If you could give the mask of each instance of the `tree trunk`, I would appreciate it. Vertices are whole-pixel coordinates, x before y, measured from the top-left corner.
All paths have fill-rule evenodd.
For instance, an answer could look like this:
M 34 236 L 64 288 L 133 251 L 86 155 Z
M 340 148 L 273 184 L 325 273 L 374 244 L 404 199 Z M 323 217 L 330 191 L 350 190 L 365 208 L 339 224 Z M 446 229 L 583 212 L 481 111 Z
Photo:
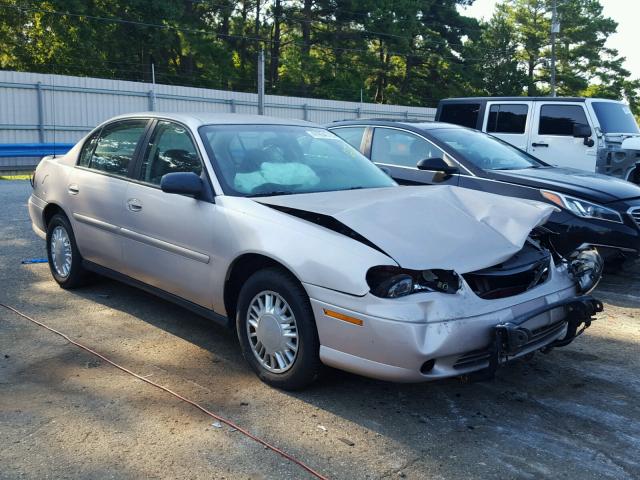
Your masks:
M 282 0 L 275 0 L 274 9 L 274 13 L 273 36 L 271 46 L 270 73 L 269 77 L 271 84 L 271 90 L 275 89 L 278 79 L 281 34 L 281 30 Z

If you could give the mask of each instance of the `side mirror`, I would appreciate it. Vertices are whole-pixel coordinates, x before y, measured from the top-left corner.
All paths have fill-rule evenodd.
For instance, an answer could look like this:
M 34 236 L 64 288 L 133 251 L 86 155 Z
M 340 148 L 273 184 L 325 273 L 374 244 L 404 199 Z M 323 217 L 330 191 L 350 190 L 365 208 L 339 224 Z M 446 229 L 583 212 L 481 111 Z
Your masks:
M 583 138 L 583 142 L 585 146 L 591 147 L 595 144 L 594 140 L 590 138 L 592 134 L 591 128 L 585 124 L 579 123 L 573 125 L 573 137 L 578 138 Z
M 420 170 L 432 171 L 441 172 L 447 175 L 451 175 L 459 173 L 458 168 L 452 167 L 445 162 L 442 158 L 429 158 L 421 160 L 417 163 L 417 168 Z
M 588 125 L 580 123 L 578 123 L 573 125 L 573 137 L 580 138 L 587 138 L 591 136 L 592 134 L 591 128 Z
M 175 194 L 191 195 L 197 198 L 202 191 L 203 185 L 200 176 L 192 172 L 175 172 L 163 175 L 161 179 L 160 187 L 163 192 Z

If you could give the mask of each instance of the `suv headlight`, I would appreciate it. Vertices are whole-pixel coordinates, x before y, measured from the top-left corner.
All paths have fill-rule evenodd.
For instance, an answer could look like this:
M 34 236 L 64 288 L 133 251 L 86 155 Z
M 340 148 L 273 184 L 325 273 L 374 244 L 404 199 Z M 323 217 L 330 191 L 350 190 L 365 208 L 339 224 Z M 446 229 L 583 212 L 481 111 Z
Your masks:
M 619 223 L 624 223 L 621 215 L 616 211 L 598 204 L 574 197 L 569 196 L 555 192 L 546 190 L 540 190 L 542 196 L 547 200 L 557 205 L 570 211 L 580 217 L 597 219 Z
M 373 295 L 384 298 L 395 298 L 419 292 L 428 291 L 454 294 L 460 289 L 460 283 L 458 275 L 454 271 L 440 270 L 426 270 L 422 271 L 403 269 L 398 267 L 388 266 L 378 266 L 370 268 L 367 274 L 366 279 Z

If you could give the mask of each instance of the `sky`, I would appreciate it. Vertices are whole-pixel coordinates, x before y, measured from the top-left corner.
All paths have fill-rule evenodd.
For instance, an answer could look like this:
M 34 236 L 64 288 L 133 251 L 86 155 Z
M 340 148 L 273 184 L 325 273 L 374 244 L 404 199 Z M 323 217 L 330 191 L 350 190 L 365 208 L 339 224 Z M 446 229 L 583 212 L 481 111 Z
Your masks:
M 640 78 L 640 49 L 638 45 L 640 41 L 640 28 L 638 21 L 640 14 L 640 0 L 599 0 L 604 8 L 604 15 L 613 19 L 618 23 L 617 33 L 609 37 L 607 46 L 618 50 L 621 56 L 626 57 L 625 68 L 631 72 L 631 78 Z M 473 5 L 462 10 L 469 16 L 486 19 L 490 18 L 497 0 L 475 0 Z

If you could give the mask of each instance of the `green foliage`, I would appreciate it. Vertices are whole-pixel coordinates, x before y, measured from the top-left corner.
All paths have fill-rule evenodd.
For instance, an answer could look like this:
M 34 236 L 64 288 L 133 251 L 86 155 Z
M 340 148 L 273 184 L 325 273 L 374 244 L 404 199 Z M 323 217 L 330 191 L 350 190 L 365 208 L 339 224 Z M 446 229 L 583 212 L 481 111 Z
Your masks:
M 267 93 L 328 98 L 358 101 L 361 95 L 365 101 L 435 106 L 438 99 L 449 96 L 545 94 L 549 92 L 550 24 L 550 0 L 504 0 L 488 22 L 479 22 L 460 13 L 459 8 L 474 0 L 153 0 L 50 0 L 32 3 L 28 0 L 0 0 L 0 46 L 0 68 L 150 82 L 153 62 L 158 83 L 251 91 L 256 91 L 256 61 L 259 49 L 265 49 Z M 617 51 L 605 47 L 606 38 L 617 30 L 615 22 L 603 16 L 600 0 L 562 0 L 558 8 L 562 28 L 557 43 L 557 73 L 558 95 L 593 95 L 615 98 L 627 97 L 636 113 L 640 107 L 640 80 L 631 80 Z

